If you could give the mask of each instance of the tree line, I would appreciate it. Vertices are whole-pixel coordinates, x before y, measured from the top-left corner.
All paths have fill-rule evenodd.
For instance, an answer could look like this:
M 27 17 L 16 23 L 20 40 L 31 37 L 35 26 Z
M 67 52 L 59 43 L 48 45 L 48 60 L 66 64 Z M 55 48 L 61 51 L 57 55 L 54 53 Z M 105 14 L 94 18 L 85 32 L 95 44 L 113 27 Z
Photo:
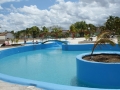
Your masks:
M 39 27 L 35 26 L 29 27 L 31 28 L 27 28 L 24 30 L 22 30 L 15 32 L 12 31 L 13 35 L 14 33 L 15 38 L 19 39 L 28 38 L 41 38 L 43 41 L 43 39 L 52 38 L 56 39 L 61 38 L 65 38 L 70 37 L 74 38 L 79 37 L 90 37 L 98 34 L 104 31 L 109 31 L 113 33 L 113 35 L 120 35 L 120 17 L 114 16 L 109 16 L 105 22 L 104 25 L 100 26 L 96 26 L 92 24 L 88 24 L 84 21 L 82 21 L 76 22 L 70 25 L 69 30 L 64 30 L 59 26 L 55 26 L 47 27 L 45 26 L 40 29 Z

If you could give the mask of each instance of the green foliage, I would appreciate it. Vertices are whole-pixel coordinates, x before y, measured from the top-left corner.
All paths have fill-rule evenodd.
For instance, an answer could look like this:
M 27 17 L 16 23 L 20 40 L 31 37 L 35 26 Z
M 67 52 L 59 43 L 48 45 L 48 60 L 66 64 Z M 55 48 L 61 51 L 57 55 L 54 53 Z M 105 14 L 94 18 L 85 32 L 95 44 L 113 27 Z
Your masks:
M 19 31 L 15 33 L 13 34 L 15 34 L 15 38 L 23 38 L 27 36 L 27 37 L 32 36 L 33 36 L 33 32 L 35 32 L 35 36 L 38 37 L 40 32 L 40 29 L 36 26 L 34 26 L 30 28 L 27 28 L 24 30 Z
M 76 34 L 76 30 L 74 25 L 72 24 L 70 27 L 70 32 L 72 35 L 73 40 L 74 39 Z
M 58 26 L 55 26 L 51 27 L 52 30 L 50 34 L 52 38 L 53 38 L 57 39 L 62 37 L 62 28 Z
M 44 27 L 46 26 L 42 27 L 42 30 L 38 29 L 40 28 L 36 26 L 29 27 L 31 28 L 25 28 L 27 29 L 16 32 L 12 31 L 10 32 L 14 33 L 15 38 L 23 39 L 25 36 L 30 37 L 28 36 L 33 36 L 33 32 L 35 32 L 35 36 L 38 37 L 42 36 L 44 38 L 48 38 L 46 37 L 50 36 L 54 38 L 59 38 L 68 36 L 67 37 L 69 36 L 67 35 L 72 35 L 72 39 L 73 38 L 77 37 L 75 36 L 79 37 L 77 36 L 82 37 L 86 37 L 85 35 L 89 34 L 91 36 L 95 35 L 95 33 L 99 34 L 99 32 L 102 32 L 108 30 L 113 34 L 111 35 L 120 35 L 120 18 L 115 16 L 109 16 L 106 21 L 104 25 L 102 26 L 98 26 L 96 29 L 96 26 L 90 23 L 91 24 L 88 24 L 84 21 L 79 21 L 74 23 L 70 25 L 69 30 L 70 30 L 69 34 L 67 33 L 66 35 L 62 34 L 64 33 L 60 31 L 64 30 L 59 26 L 51 26 L 50 28 Z M 98 29 L 99 27 L 99 31 Z
M 118 35 L 117 38 L 118 45 L 120 46 L 120 35 Z
M 109 45 L 115 46 L 115 42 L 110 39 L 109 37 L 111 34 L 111 32 L 105 32 L 107 31 L 103 32 L 98 35 L 93 47 L 91 54 L 92 57 L 94 51 L 97 46 L 101 46 L 107 44 L 111 44 Z
M 88 31 L 90 35 L 94 35 L 96 31 L 96 29 L 95 25 L 91 24 L 88 24 L 84 21 L 79 21 L 81 22 L 77 22 L 73 24 L 70 26 L 70 30 L 72 30 L 73 27 L 76 32 L 76 35 L 77 33 L 80 37 L 84 37 L 84 34 L 87 34 L 85 33 L 87 29 L 87 33 Z
M 115 33 L 120 35 L 120 18 L 118 17 L 113 16 L 109 16 L 109 17 L 106 22 L 105 24 L 106 28 L 107 29 L 111 31 L 111 32 L 115 32 Z
M 86 30 L 87 29 L 87 25 L 85 21 L 80 21 L 82 22 L 76 22 L 74 25 L 74 27 L 78 30 Z
M 11 39 L 11 43 L 15 42 L 14 41 L 14 39 Z
M 69 36 L 69 31 L 68 31 L 64 33 L 63 34 L 63 38 L 67 39 Z
M 19 39 L 15 39 L 15 42 L 18 43 Z
M 90 37 L 90 35 L 89 34 L 85 34 L 84 36 L 87 41 Z
M 75 33 L 76 31 L 75 26 L 72 24 L 70 27 L 70 32 Z

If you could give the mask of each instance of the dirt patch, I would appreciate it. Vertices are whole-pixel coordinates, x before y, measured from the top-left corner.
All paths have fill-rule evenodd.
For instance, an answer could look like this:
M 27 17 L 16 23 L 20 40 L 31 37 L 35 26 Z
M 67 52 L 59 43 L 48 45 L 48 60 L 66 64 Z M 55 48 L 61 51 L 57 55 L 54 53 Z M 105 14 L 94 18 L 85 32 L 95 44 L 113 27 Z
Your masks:
M 118 63 L 119 62 L 120 64 L 120 55 L 116 54 L 96 54 L 91 57 L 90 55 L 88 56 L 84 56 L 83 59 L 85 60 L 99 62 L 112 63 Z

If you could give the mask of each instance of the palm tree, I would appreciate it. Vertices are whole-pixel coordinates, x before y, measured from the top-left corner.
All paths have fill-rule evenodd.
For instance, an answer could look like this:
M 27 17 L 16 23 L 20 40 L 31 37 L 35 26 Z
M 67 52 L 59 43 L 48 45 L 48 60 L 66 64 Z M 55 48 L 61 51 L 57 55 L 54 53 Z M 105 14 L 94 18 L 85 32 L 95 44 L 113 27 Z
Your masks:
M 62 28 L 57 26 L 56 28 L 56 26 L 52 28 L 51 35 L 53 37 L 56 39 L 60 38 L 62 33 Z
M 96 40 L 92 49 L 91 56 L 91 58 L 95 49 L 98 45 L 105 45 L 106 43 L 109 44 L 113 46 L 115 46 L 115 42 L 110 39 L 109 37 L 111 34 L 111 33 L 107 31 L 105 32 L 100 33 L 97 37 L 97 40 Z
M 73 24 L 72 24 L 77 32 L 75 33 L 79 34 L 80 37 L 84 37 L 84 30 L 87 30 L 87 25 L 85 21 L 79 21 L 81 22 L 77 22 Z
M 32 34 L 31 35 L 30 28 L 26 28 L 26 32 L 25 30 L 27 39 L 29 39 Z
M 70 32 L 72 35 L 73 40 L 74 39 L 76 34 L 76 30 L 73 24 L 70 26 Z
M 46 40 L 48 37 L 49 31 L 47 27 L 46 29 L 45 25 L 44 27 L 42 27 L 43 36 Z
M 87 29 L 89 32 L 90 36 L 93 36 L 95 34 L 96 30 L 96 26 L 95 26 L 92 24 L 87 24 Z
M 69 31 L 68 31 L 64 33 L 63 34 L 63 39 L 64 37 L 66 41 L 69 36 Z
M 118 35 L 117 38 L 118 45 L 120 46 L 120 35 Z

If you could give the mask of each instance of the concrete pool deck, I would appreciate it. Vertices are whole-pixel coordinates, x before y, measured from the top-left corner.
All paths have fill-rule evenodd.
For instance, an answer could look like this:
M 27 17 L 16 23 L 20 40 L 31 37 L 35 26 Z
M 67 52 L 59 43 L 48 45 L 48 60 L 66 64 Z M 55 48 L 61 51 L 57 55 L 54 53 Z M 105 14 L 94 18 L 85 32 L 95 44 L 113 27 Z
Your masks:
M 0 90 L 43 90 L 45 89 L 41 89 L 33 86 L 27 86 L 16 84 L 11 83 L 3 81 L 0 81 Z M 82 44 L 78 42 L 82 41 L 85 41 L 85 38 L 79 38 L 71 39 L 73 38 L 68 38 L 67 41 L 69 41 L 69 44 Z M 2 50 L 7 49 L 12 47 L 10 47 L 2 48 L 1 46 L 0 50 Z M 96 37 L 93 37 L 93 41 L 97 40 L 96 39 Z M 64 40 L 66 39 L 62 39 L 60 40 Z M 87 41 L 86 40 L 86 42 L 87 42 Z
M 0 81 L 0 90 L 42 90 L 44 89 L 37 88 L 33 86 L 25 86 L 11 83 L 3 81 Z

